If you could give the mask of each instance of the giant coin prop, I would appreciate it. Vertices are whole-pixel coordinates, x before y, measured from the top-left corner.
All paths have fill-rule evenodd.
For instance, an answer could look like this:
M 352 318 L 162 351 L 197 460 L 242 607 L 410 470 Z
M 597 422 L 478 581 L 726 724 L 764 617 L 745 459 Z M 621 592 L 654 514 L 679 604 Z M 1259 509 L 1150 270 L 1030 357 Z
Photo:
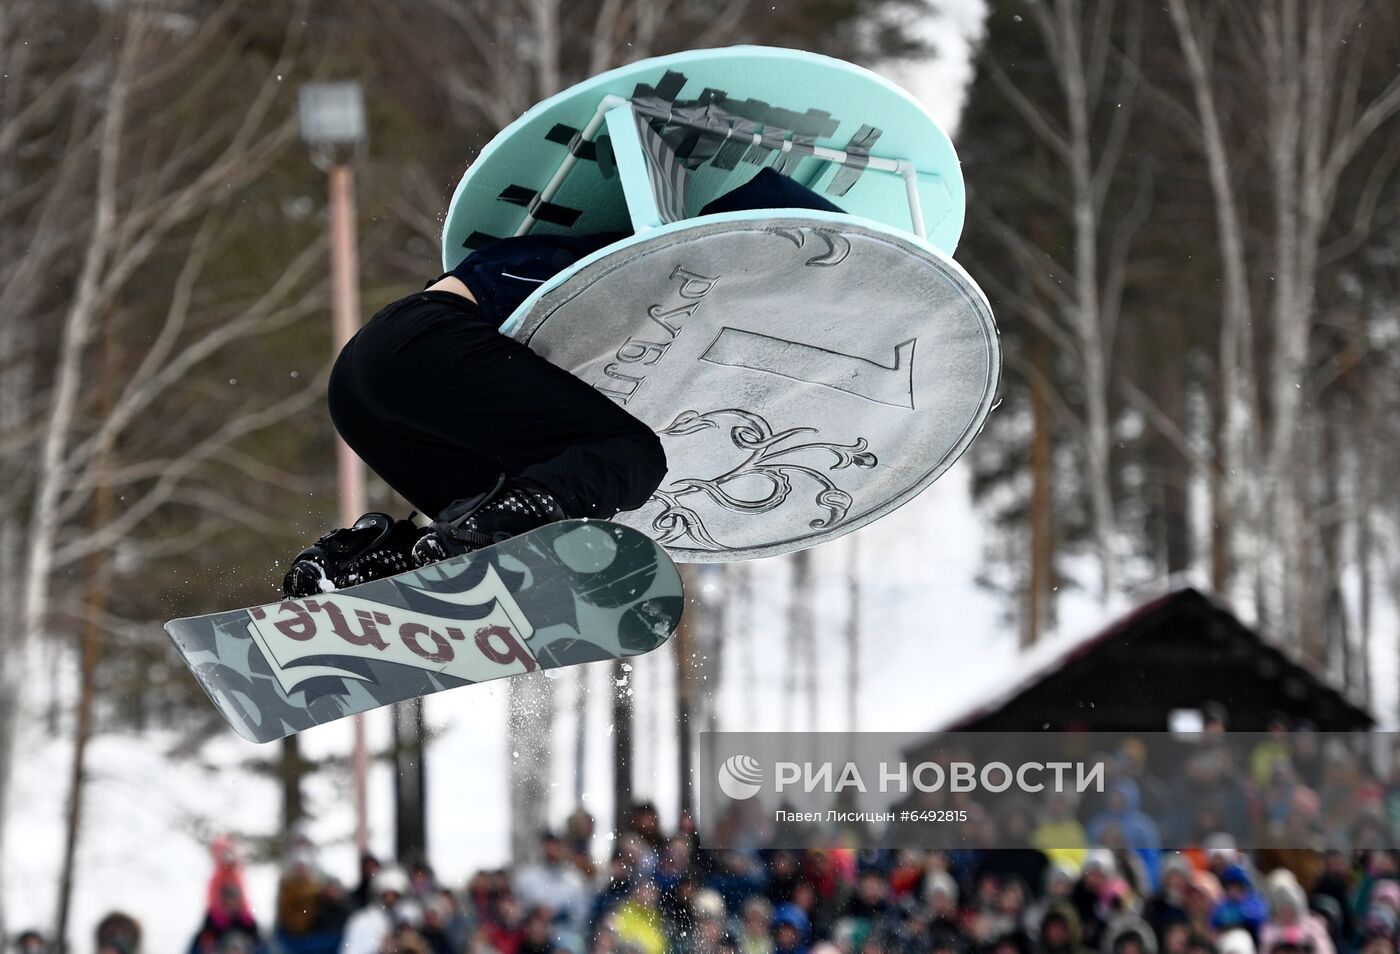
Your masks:
M 955 152 L 945 133 L 911 96 L 874 73 L 835 59 L 790 50 L 740 47 L 661 56 L 603 74 L 540 103 L 492 139 L 458 185 L 444 228 L 444 265 L 450 268 L 472 249 L 515 233 L 633 231 L 546 282 L 501 329 L 612 398 L 659 433 L 668 456 L 668 476 L 646 506 L 615 519 L 656 537 L 678 561 L 717 562 L 773 555 L 811 546 L 858 528 L 906 503 L 950 467 L 978 433 L 994 401 L 1001 358 L 991 309 L 976 283 L 951 258 L 963 222 L 964 192 Z M 789 209 L 698 215 L 703 204 L 751 178 L 766 165 L 826 195 L 849 215 Z

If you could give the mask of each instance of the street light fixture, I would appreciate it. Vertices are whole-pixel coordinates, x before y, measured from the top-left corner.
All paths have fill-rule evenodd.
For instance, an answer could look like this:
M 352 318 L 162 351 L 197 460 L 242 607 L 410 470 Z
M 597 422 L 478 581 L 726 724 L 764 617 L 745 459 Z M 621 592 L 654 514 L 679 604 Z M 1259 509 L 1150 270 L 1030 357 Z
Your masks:
M 299 91 L 299 121 L 302 139 L 309 145 L 313 162 L 327 174 L 331 247 L 333 337 L 336 354 L 358 329 L 360 308 L 358 288 L 352 160 L 368 138 L 362 89 L 358 81 L 307 83 Z M 364 466 L 345 442 L 336 438 L 341 525 L 350 526 L 367 509 Z M 368 764 L 363 715 L 354 715 L 352 767 L 357 848 L 363 853 L 368 849 L 367 799 L 367 774 Z
M 302 138 L 308 143 L 318 164 L 334 165 L 338 155 L 354 153 L 366 141 L 367 133 L 362 86 L 356 81 L 307 83 L 300 88 L 298 116 Z

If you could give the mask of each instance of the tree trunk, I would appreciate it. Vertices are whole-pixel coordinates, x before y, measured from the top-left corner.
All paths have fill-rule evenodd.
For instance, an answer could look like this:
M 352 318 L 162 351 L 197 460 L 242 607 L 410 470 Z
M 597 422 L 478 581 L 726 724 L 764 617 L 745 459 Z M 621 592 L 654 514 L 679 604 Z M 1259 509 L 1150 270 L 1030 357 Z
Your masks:
M 96 551 L 87 559 L 84 573 L 88 587 L 83 613 L 79 621 L 79 695 L 74 728 L 74 745 L 70 768 L 64 851 L 59 883 L 58 908 L 54 934 L 56 951 L 66 951 L 69 915 L 75 879 L 75 861 L 82 828 L 83 800 L 86 777 L 86 755 L 93 728 L 97 675 L 102 653 L 103 633 L 100 621 L 106 610 L 110 579 L 109 552 Z M 109 478 L 113 464 L 113 449 L 110 440 L 101 446 L 96 467 L 100 482 L 94 495 L 91 525 L 94 529 L 105 524 L 110 517 L 112 494 Z M 103 361 L 100 381 L 102 414 L 110 413 L 117 379 L 119 354 L 116 339 L 109 323 L 103 339 Z
M 284 839 L 289 835 L 293 828 L 306 815 L 302 786 L 307 766 L 301 755 L 298 736 L 290 735 L 279 741 L 280 757 L 278 765 L 278 776 L 282 789 L 282 820 L 281 832 Z
M 785 724 L 788 731 L 816 731 L 815 717 L 809 709 L 813 703 L 810 670 L 815 664 L 814 633 L 812 605 L 813 595 L 812 558 L 810 550 L 800 550 L 790 556 L 791 576 L 787 625 L 787 653 L 785 681 L 786 690 Z M 809 710 L 807 724 L 799 727 L 796 721 L 798 701 L 805 689 L 808 693 Z
M 1031 490 L 1029 521 L 1030 543 L 1030 567 L 1020 645 L 1024 648 L 1036 644 L 1051 624 L 1054 585 L 1053 474 L 1053 455 L 1052 442 L 1053 418 L 1046 390 L 1049 386 L 1047 375 L 1034 374 L 1029 379 L 1032 417 L 1032 436 L 1030 452 Z M 1048 347 L 1042 335 L 1034 334 L 1034 363 L 1038 368 L 1049 365 Z
M 24 697 L 23 670 L 29 658 L 29 650 L 47 623 L 50 609 L 53 562 L 58 539 L 60 495 L 68 477 L 66 458 L 78 409 L 84 353 L 96 321 L 101 278 L 110 250 L 115 224 L 120 153 L 133 61 L 142 36 L 139 18 L 130 17 L 113 77 L 107 85 L 99 146 L 96 195 L 78 283 L 64 319 L 47 416 L 40 445 L 28 533 L 27 558 L 22 576 L 20 622 L 16 641 L 5 648 L 6 682 L 0 686 L 0 707 L 0 809 L 5 808 L 18 723 Z M 5 815 L 0 811 L 0 853 L 4 850 Z
M 675 691 L 679 808 L 681 813 L 693 815 L 695 807 L 693 785 L 694 778 L 692 716 L 696 646 L 695 632 L 697 612 L 704 612 L 699 575 L 693 565 L 683 565 L 680 569 L 685 592 L 689 595 L 686 608 L 672 640 L 675 668 Z
M 631 689 L 631 664 L 619 658 L 612 664 L 613 774 L 614 813 L 613 828 L 615 833 L 623 832 L 629 822 L 633 804 L 632 771 L 633 741 L 633 697 Z
M 587 733 L 587 717 L 588 711 L 590 667 L 580 665 L 575 672 L 575 723 L 573 763 L 573 806 L 582 806 L 584 802 L 586 779 Z
M 1099 236 L 1099 202 L 1093 149 L 1092 109 L 1085 70 L 1081 7 L 1078 0 L 1057 0 L 1056 6 L 1061 52 L 1060 78 L 1067 104 L 1074 257 L 1074 328 L 1078 339 L 1085 401 L 1085 482 L 1090 505 L 1091 526 L 1100 566 L 1100 595 L 1105 598 L 1117 589 L 1116 525 L 1112 492 L 1110 451 L 1112 443 L 1111 424 L 1108 405 L 1109 365 L 1112 343 L 1106 339 L 1100 301 Z
M 1217 402 L 1214 439 L 1218 462 L 1211 475 L 1212 541 L 1212 585 L 1221 595 L 1231 596 L 1237 564 L 1241 524 L 1253 530 L 1258 516 L 1256 473 L 1248 452 L 1249 436 L 1258 418 L 1254 396 L 1253 339 L 1245 238 L 1224 130 L 1218 111 L 1211 68 L 1202 43 L 1200 29 L 1183 0 L 1168 0 L 1168 8 L 1183 55 L 1192 91 L 1213 200 L 1222 279 L 1222 308 L 1217 350 Z
M 408 863 L 427 860 L 428 850 L 424 705 L 420 698 L 395 704 L 392 708 L 393 746 L 395 774 L 394 781 L 396 816 L 395 834 L 396 856 L 401 862 Z
M 515 677 L 509 681 L 508 699 L 507 765 L 511 816 L 511 856 L 514 863 L 524 863 L 534 859 L 538 849 L 540 832 L 547 826 L 551 769 L 551 730 L 553 719 L 553 682 L 541 670 Z
M 860 654 L 861 633 L 862 629 L 860 551 L 859 538 L 855 533 L 846 537 L 849 541 L 847 559 L 847 612 L 845 634 L 847 657 L 847 711 L 846 716 L 847 732 L 854 736 L 859 727 L 859 699 L 861 679 Z

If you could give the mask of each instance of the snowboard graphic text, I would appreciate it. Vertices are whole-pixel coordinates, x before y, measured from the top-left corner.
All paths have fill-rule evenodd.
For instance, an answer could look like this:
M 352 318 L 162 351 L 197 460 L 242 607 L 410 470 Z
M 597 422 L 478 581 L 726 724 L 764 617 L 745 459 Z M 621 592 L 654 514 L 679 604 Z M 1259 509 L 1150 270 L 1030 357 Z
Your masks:
M 662 644 L 676 629 L 685 601 L 679 573 L 659 545 L 633 529 L 606 522 L 572 520 L 554 523 L 479 551 L 416 570 L 320 595 L 170 621 L 165 628 L 185 662 L 226 721 L 247 740 L 265 742 L 349 715 L 423 695 L 517 675 L 644 653 Z
M 488 567 L 480 584 L 460 593 L 424 595 L 462 608 L 464 618 L 458 626 L 437 617 L 345 594 L 281 602 L 276 606 L 249 609 L 249 635 L 258 643 L 284 690 L 290 693 L 308 679 L 328 675 L 363 680 L 352 665 L 337 665 L 337 658 L 371 659 L 423 669 L 473 682 L 533 671 L 538 665 L 525 643 L 533 633 L 533 628 L 493 567 Z

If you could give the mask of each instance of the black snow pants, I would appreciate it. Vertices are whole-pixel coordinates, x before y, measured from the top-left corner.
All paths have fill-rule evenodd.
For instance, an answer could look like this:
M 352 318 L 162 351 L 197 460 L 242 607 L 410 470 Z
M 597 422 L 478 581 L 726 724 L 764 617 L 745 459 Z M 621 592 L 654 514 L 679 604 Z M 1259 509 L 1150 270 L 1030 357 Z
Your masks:
M 569 516 L 605 518 L 643 505 L 665 476 L 667 463 L 659 440 L 646 426 L 596 390 L 496 330 L 540 283 L 589 253 L 623 237 L 618 233 L 575 236 L 528 236 L 503 239 L 466 257 L 450 274 L 463 279 L 481 305 L 451 293 L 423 291 L 384 307 L 346 346 L 334 366 L 329 385 L 329 409 L 337 431 L 365 463 L 414 506 L 434 519 L 450 502 L 489 490 L 498 475 L 530 480 L 555 495 Z M 773 208 L 799 208 L 841 213 L 839 206 L 766 167 L 745 183 L 704 206 L 702 214 Z
M 377 313 L 347 344 L 336 361 L 329 382 L 328 407 L 336 430 L 360 458 L 413 506 L 434 519 L 451 502 L 489 490 L 498 475 L 529 480 L 553 494 L 569 516 L 602 518 L 643 505 L 666 474 L 666 460 L 659 440 L 650 429 L 595 389 L 506 336 L 468 299 L 445 291 L 423 291 L 394 302 Z

